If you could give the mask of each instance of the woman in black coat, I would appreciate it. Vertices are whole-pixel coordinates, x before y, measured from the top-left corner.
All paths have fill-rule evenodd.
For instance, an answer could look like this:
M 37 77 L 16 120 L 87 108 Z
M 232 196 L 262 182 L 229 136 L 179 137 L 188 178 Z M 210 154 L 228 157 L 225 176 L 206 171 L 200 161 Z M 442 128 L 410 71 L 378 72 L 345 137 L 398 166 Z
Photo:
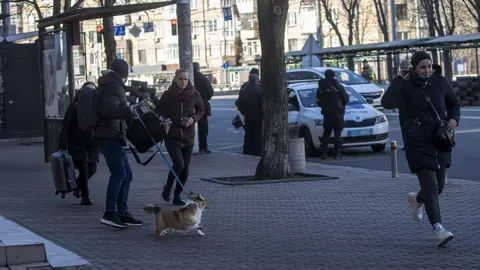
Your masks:
M 433 144 L 434 134 L 438 122 L 436 114 L 427 101 L 428 96 L 449 130 L 457 128 L 460 117 L 460 108 L 456 97 L 448 81 L 437 70 L 433 73 L 431 56 L 424 51 L 417 51 L 411 58 L 412 70 L 400 70 L 398 75 L 392 82 L 382 99 L 382 106 L 386 109 L 391 109 L 403 107 L 405 116 L 404 125 L 406 132 L 406 156 L 410 170 L 417 175 L 420 183 L 421 189 L 418 193 L 410 192 L 408 198 L 414 220 L 419 221 L 423 218 L 422 210 L 423 204 L 434 230 L 438 246 L 444 245 L 454 237 L 452 233 L 442 227 L 438 196 L 442 191 L 445 185 L 447 168 L 451 166 L 451 152 L 440 149 Z
M 75 166 L 79 172 L 77 183 L 81 193 L 81 205 L 92 205 L 92 202 L 89 197 L 88 181 L 96 172 L 97 163 L 99 159 L 99 153 L 98 149 L 94 144 L 92 134 L 84 134 L 78 125 L 76 103 L 78 100 L 78 92 L 72 103 L 68 107 L 64 116 L 61 130 L 59 138 L 59 150 L 68 150 L 69 154 L 72 156 Z M 94 89 L 97 87 L 92 83 L 87 82 L 81 88 L 90 87 Z

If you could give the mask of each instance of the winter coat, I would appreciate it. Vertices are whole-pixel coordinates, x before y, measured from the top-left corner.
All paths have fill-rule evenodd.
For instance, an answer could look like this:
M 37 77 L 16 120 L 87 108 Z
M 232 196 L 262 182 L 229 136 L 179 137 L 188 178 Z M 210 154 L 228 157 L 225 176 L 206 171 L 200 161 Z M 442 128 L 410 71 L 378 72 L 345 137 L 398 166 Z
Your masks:
M 336 79 L 331 80 L 327 79 L 323 79 L 318 82 L 319 87 L 318 87 L 316 95 L 317 104 L 321 107 L 321 111 L 322 115 L 327 116 L 343 116 L 345 113 L 345 107 L 349 100 L 349 95 L 341 84 L 340 85 Z
M 73 102 L 68 106 L 64 117 L 62 122 L 62 126 L 59 137 L 59 148 L 68 151 L 74 160 L 78 161 L 93 162 L 97 162 L 99 159 L 99 151 L 94 142 L 92 135 L 83 133 L 78 124 L 77 116 L 76 103 L 78 99 L 78 96 L 76 96 Z
M 100 119 L 99 126 L 95 129 L 94 134 L 95 140 L 102 140 L 118 138 L 124 146 L 126 144 L 126 133 L 128 125 L 132 121 L 132 117 L 130 109 L 127 104 L 127 102 L 124 85 L 123 81 L 118 74 L 108 69 L 105 74 L 99 78 L 98 82 L 99 94 L 98 111 Z
M 451 153 L 436 148 L 433 144 L 434 132 L 437 124 L 436 115 L 427 101 L 421 90 L 430 97 L 431 101 L 443 120 L 455 119 L 459 124 L 460 116 L 460 108 L 456 97 L 448 81 L 442 76 L 436 72 L 429 78 L 425 80 L 417 77 L 411 72 L 408 79 L 397 77 L 394 79 L 382 98 L 382 106 L 386 109 L 403 108 L 404 118 L 404 129 L 406 129 L 406 156 L 410 170 L 413 173 L 420 169 L 428 169 L 437 170 L 441 168 L 448 168 L 451 164 Z
M 174 83 L 171 85 L 168 90 L 163 93 L 159 101 L 156 105 L 155 112 L 163 116 L 170 119 L 172 123 L 166 140 L 170 140 L 174 141 L 176 145 L 182 148 L 194 146 L 195 137 L 195 124 L 193 124 L 186 128 L 181 126 L 181 121 L 182 117 L 188 118 L 192 117 L 196 124 L 204 115 L 204 105 L 199 92 L 189 83 L 186 89 L 182 91 L 178 90 Z
M 204 105 L 204 116 L 211 116 L 211 107 L 209 101 L 212 97 L 214 94 L 214 90 L 209 80 L 201 73 L 195 70 L 194 75 L 194 81 L 195 87 L 200 94 L 201 97 Z
M 243 84 L 239 92 L 239 97 L 236 103 L 237 106 L 242 115 L 246 118 L 253 119 L 263 119 L 262 107 L 261 90 L 261 86 L 258 75 L 252 73 L 249 77 L 249 81 Z

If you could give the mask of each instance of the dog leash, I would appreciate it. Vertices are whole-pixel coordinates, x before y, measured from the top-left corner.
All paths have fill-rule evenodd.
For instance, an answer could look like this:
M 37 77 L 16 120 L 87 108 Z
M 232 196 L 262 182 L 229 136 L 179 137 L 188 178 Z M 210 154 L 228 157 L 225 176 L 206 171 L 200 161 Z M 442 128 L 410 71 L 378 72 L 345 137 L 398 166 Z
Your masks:
M 145 124 L 141 118 L 139 114 L 136 109 L 138 108 L 133 108 L 133 110 L 135 114 L 138 118 L 141 124 L 146 131 L 152 141 L 155 145 L 158 151 L 162 157 L 164 161 L 167 165 L 170 171 L 171 171 L 175 178 L 177 182 L 181 187 L 183 192 L 187 195 L 188 198 L 190 198 L 190 196 L 186 190 L 184 186 L 181 182 L 178 176 L 173 169 L 173 167 L 169 164 L 168 160 L 165 156 L 161 150 L 160 146 L 155 142 L 155 140 L 148 130 Z

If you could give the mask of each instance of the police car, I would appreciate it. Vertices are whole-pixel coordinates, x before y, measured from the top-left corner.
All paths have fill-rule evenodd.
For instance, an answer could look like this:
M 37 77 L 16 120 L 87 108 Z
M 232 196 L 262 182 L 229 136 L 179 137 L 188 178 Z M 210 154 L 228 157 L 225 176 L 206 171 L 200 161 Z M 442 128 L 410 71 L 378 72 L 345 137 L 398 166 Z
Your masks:
M 346 85 L 342 84 L 349 95 L 350 99 L 345 111 L 345 127 L 342 133 L 343 147 L 370 146 L 374 152 L 383 152 L 389 140 L 389 127 L 387 119 L 385 115 L 370 105 L 372 99 L 367 100 L 350 87 Z M 305 141 L 305 151 L 307 156 L 310 156 L 315 150 L 320 148 L 321 138 L 323 134 L 323 116 L 320 108 L 316 102 L 316 92 L 318 87 L 318 83 L 296 83 L 288 85 L 288 118 L 290 135 L 303 137 Z M 333 143 L 332 137 L 330 143 Z

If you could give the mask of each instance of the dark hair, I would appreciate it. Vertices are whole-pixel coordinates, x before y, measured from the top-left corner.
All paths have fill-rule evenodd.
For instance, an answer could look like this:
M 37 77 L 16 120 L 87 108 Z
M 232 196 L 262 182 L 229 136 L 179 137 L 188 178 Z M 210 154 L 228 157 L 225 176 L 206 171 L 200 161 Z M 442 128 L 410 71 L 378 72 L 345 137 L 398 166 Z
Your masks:
M 197 62 L 193 62 L 193 67 L 194 71 L 199 71 L 200 69 L 200 64 Z
M 260 75 L 259 73 L 259 69 L 255 68 L 252 68 L 249 73 L 249 74 L 253 74 Z
M 336 73 L 331 69 L 327 69 L 325 72 L 325 78 L 328 79 L 334 79 L 336 75 Z

